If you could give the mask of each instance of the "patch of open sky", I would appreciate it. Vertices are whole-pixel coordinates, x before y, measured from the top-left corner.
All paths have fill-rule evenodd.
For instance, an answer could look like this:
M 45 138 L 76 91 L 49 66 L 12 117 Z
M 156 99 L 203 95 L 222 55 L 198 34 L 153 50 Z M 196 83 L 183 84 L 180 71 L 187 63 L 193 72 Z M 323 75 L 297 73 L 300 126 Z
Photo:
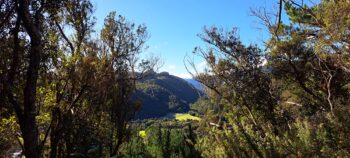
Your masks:
M 224 29 L 229 30 L 234 27 L 238 28 L 238 33 L 241 39 L 244 44 L 256 44 L 261 47 L 265 45 L 262 43 L 270 37 L 266 30 L 261 24 L 258 18 L 251 15 L 251 9 L 257 9 L 265 7 L 269 11 L 276 12 L 278 7 L 279 0 L 188 0 L 94 0 L 93 3 L 96 8 L 95 15 L 97 18 L 97 23 L 95 27 L 98 32 L 101 29 L 105 18 L 109 12 L 114 11 L 124 16 L 130 21 L 140 24 L 145 24 L 148 28 L 150 34 L 150 38 L 146 43 L 149 47 L 141 57 L 146 56 L 151 53 L 159 55 L 163 58 L 165 64 L 159 71 L 167 71 L 171 74 L 186 78 L 190 77 L 185 68 L 183 61 L 184 57 L 188 55 L 193 58 L 196 65 L 200 65 L 204 60 L 200 58 L 192 55 L 193 47 L 200 46 L 205 48 L 205 44 L 197 35 L 203 32 L 203 26 L 209 27 L 214 26 L 221 27 Z M 288 21 L 287 16 L 284 15 L 282 21 Z

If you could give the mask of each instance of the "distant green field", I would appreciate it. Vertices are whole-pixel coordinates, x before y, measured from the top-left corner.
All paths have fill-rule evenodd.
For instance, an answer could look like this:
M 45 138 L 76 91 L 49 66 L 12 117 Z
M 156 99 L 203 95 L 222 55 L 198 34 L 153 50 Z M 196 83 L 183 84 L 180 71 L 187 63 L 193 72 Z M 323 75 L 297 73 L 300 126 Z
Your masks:
M 140 132 L 139 130 L 139 136 L 143 138 L 145 138 L 147 135 L 145 130 L 141 130 Z
M 186 113 L 187 114 L 176 113 L 175 115 L 175 119 L 179 121 L 194 120 L 198 121 L 202 119 L 201 118 L 194 116 L 191 115 Z

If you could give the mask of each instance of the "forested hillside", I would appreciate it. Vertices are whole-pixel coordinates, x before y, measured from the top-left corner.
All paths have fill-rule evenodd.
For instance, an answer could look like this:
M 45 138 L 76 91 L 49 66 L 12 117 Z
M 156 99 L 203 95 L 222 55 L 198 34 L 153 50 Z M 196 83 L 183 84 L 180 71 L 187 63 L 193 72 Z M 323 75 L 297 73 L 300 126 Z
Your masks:
M 136 86 L 137 89 L 133 97 L 133 98 L 142 102 L 142 106 L 140 110 L 136 112 L 136 119 L 141 118 L 139 119 L 148 118 L 162 117 L 169 113 L 181 113 L 188 112 L 190 108 L 190 104 L 194 103 L 203 93 L 196 89 L 184 80 L 178 77 L 171 75 L 165 71 L 161 73 L 152 73 L 148 74 L 144 79 L 139 80 Z

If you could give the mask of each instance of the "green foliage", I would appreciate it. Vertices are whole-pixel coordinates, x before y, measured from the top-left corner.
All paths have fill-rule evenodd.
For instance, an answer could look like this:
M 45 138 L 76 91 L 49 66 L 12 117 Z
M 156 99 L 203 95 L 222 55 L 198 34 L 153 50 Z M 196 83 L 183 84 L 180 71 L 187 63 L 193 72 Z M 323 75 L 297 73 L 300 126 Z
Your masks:
M 27 157 L 100 157 L 104 155 L 115 156 L 129 135 L 130 130 L 127 124 L 134 117 L 135 111 L 140 108 L 140 101 L 130 99 L 136 89 L 135 80 L 142 77 L 139 73 L 150 71 L 155 65 L 154 61 L 147 60 L 137 61 L 138 55 L 142 52 L 148 36 L 147 28 L 143 25 L 137 25 L 129 21 L 124 17 L 113 12 L 107 16 L 99 38 L 93 39 L 90 34 L 94 32 L 95 19 L 92 15 L 94 8 L 89 0 L 52 1 L 48 2 L 33 0 L 28 3 L 24 1 L 0 2 L 1 9 L 6 6 L 10 8 L 21 6 L 21 9 L 6 10 L 7 19 L 2 19 L 1 28 L 0 36 L 0 59 L 0 93 L 1 105 L 0 114 L 2 121 L 9 119 L 17 123 L 12 124 L 1 122 L 1 140 L 4 136 L 8 136 L 1 144 L 8 144 L 8 148 L 3 148 L 1 152 L 8 150 L 22 150 Z M 3 129 L 6 125 L 12 128 Z M 25 21 L 23 17 L 30 18 Z M 17 144 L 14 148 L 12 144 Z
M 215 111 L 217 112 L 219 110 L 216 106 L 215 108 L 215 104 L 212 103 L 210 99 L 205 97 L 202 97 L 198 99 L 195 103 L 191 104 L 190 109 L 191 107 L 190 112 L 192 112 L 196 114 L 202 115 L 206 114 L 210 111 Z
M 199 153 L 195 149 L 193 145 L 194 138 L 189 135 L 192 130 L 193 129 L 189 129 L 188 133 L 180 128 L 163 128 L 160 123 L 159 125 L 154 124 L 154 125 L 149 127 L 144 131 L 148 134 L 144 137 L 133 135 L 130 141 L 126 144 L 121 152 L 121 157 L 157 157 L 161 158 L 166 157 L 170 158 L 181 157 L 185 158 L 186 157 L 199 157 Z
M 1 135 L 0 140 L 0 155 L 9 156 L 10 153 L 7 152 L 12 151 L 16 151 L 16 146 L 19 140 L 22 144 L 23 143 L 23 139 L 21 139 L 19 135 L 16 133 L 19 129 L 19 127 L 16 123 L 16 120 L 14 116 L 12 116 L 8 118 L 2 117 L 0 121 L 0 131 Z
M 286 12 L 291 20 L 290 24 L 282 24 L 279 32 L 271 32 L 272 38 L 267 42 L 266 51 L 262 52 L 254 46 L 246 46 L 242 44 L 235 34 L 235 30 L 227 32 L 215 27 L 204 30 L 204 35 L 199 36 L 213 47 L 206 50 L 197 47 L 194 52 L 204 57 L 210 67 L 206 72 L 197 75 L 198 79 L 209 88 L 208 94 L 210 101 L 216 105 L 220 110 L 207 113 L 203 120 L 211 123 L 202 124 L 199 135 L 203 134 L 196 145 L 203 157 L 348 157 L 350 150 L 344 143 L 348 138 L 343 136 L 348 133 L 349 126 L 349 91 L 346 87 L 350 83 L 349 72 L 348 48 L 349 40 L 348 36 L 349 1 L 331 1 L 325 0 L 314 6 L 308 7 L 293 1 L 283 1 Z M 270 26 L 269 30 L 274 30 L 277 26 Z M 262 64 L 262 59 L 266 59 L 267 64 Z M 211 148 L 214 144 L 215 148 Z

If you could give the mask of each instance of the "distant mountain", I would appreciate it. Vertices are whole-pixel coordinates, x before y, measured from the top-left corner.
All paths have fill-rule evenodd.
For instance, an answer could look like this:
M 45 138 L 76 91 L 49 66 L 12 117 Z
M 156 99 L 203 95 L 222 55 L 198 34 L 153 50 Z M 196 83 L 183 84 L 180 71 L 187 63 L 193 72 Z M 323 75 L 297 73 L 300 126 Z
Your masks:
M 136 100 L 140 100 L 143 104 L 141 109 L 136 114 L 136 118 L 138 119 L 153 118 L 166 116 L 165 115 L 170 112 L 177 113 L 181 113 L 186 112 L 190 109 L 189 105 L 195 102 L 199 98 L 202 93 L 200 91 L 183 79 L 172 75 L 166 72 L 160 73 L 153 73 L 149 75 L 145 78 L 137 82 L 137 90 L 133 97 Z
M 198 90 L 203 91 L 203 85 L 201 83 L 194 79 L 183 79 L 186 81 L 192 85 L 192 86 Z

